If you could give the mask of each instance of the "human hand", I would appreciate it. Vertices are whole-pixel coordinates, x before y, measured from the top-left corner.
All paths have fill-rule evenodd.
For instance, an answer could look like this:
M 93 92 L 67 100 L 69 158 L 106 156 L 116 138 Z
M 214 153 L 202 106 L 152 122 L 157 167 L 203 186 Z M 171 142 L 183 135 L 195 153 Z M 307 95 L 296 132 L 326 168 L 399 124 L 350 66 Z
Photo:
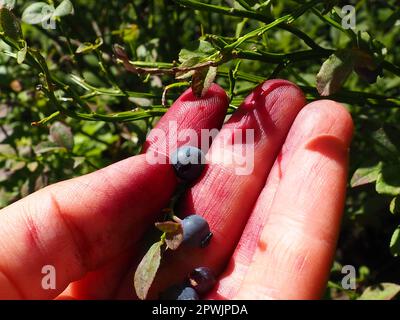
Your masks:
M 158 293 L 172 284 L 179 283 L 194 267 L 209 266 L 219 275 L 219 282 L 206 298 L 217 299 L 314 299 L 320 297 L 325 287 L 335 249 L 345 197 L 348 149 L 352 134 L 352 121 L 347 111 L 337 103 L 325 100 L 314 102 L 306 106 L 304 96 L 296 86 L 284 80 L 273 80 L 266 82 L 255 90 L 228 121 L 215 139 L 208 155 L 209 162 L 201 178 L 187 193 L 180 206 L 182 215 L 197 213 L 206 218 L 214 235 L 208 247 L 201 249 L 182 248 L 166 256 L 156 278 L 149 297 L 156 298 Z M 133 274 L 145 250 L 143 237 L 157 219 L 173 194 L 178 182 L 170 164 L 149 164 L 144 153 L 85 176 L 51 185 L 19 201 L 0 211 L 0 298 L 16 299 L 20 298 L 35 299 L 69 298 L 82 299 L 136 298 L 133 287 Z M 189 90 L 183 94 L 156 126 L 171 137 L 169 123 L 176 120 L 178 136 L 184 128 L 191 128 L 200 136 L 201 129 L 219 128 L 223 122 L 228 102 L 226 95 L 217 85 L 213 85 L 204 98 L 196 99 Z M 250 128 L 255 129 L 254 170 L 250 175 L 236 175 L 235 164 L 224 163 L 222 141 L 231 139 L 234 129 L 244 130 Z M 56 274 L 56 289 L 46 290 L 42 287 L 42 268 L 47 265 L 55 266 Z M 156 140 L 151 133 L 143 149 L 148 152 L 167 143 L 171 151 L 184 143 L 173 139 Z

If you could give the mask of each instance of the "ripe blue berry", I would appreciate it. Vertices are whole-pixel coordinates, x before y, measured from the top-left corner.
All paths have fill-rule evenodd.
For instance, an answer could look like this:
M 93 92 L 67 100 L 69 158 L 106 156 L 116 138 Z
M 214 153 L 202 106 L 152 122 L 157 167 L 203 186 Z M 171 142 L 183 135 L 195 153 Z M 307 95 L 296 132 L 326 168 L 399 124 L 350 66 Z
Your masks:
M 171 163 L 175 170 L 176 175 L 181 179 L 188 182 L 192 182 L 200 176 L 204 168 L 205 161 L 205 157 L 203 152 L 199 149 L 195 147 L 189 146 L 185 146 L 177 149 L 171 156 Z
M 197 293 L 192 287 L 185 285 L 176 285 L 169 288 L 161 294 L 160 295 L 160 299 L 163 300 L 199 300 L 199 297 Z
M 208 245 L 209 241 L 212 236 L 208 222 L 202 217 L 194 214 L 186 217 L 182 220 L 183 236 L 183 243 L 190 246 L 197 247 L 204 247 Z
M 189 282 L 191 286 L 195 289 L 198 294 L 202 295 L 206 293 L 212 289 L 216 282 L 216 279 L 211 269 L 207 267 L 198 267 L 193 270 L 189 275 Z

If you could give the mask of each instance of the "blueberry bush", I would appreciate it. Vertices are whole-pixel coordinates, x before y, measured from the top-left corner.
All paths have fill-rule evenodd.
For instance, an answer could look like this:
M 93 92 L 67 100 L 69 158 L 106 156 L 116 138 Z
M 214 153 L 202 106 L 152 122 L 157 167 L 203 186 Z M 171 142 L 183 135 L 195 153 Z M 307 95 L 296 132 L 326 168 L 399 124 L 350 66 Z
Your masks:
M 139 152 L 149 130 L 183 89 L 191 86 L 199 96 L 214 79 L 228 91 L 230 99 L 229 113 L 234 111 L 245 96 L 260 82 L 269 78 L 286 78 L 298 84 L 310 101 L 329 97 L 347 105 L 354 119 L 355 135 L 351 150 L 351 163 L 345 214 L 335 260 L 325 295 L 325 299 L 393 299 L 400 290 L 400 107 L 400 2 L 396 0 L 355 1 L 275 0 L 122 0 L 118 1 L 90 0 L 60 0 L 38 1 L 0 0 L 0 206 L 3 207 L 32 192 L 57 181 L 87 173 Z M 357 272 L 356 289 L 344 289 L 341 283 L 344 275 L 341 271 L 344 265 L 354 265 Z

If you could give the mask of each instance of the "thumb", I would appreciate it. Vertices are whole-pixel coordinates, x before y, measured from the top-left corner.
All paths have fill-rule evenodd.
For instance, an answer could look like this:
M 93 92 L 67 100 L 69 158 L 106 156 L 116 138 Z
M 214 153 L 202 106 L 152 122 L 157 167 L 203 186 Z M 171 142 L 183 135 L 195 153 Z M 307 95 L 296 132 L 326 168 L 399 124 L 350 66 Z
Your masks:
M 94 269 L 123 250 L 127 244 L 138 240 L 154 217 L 167 202 L 175 187 L 175 176 L 169 165 L 149 165 L 144 154 L 120 162 L 91 174 L 53 185 L 43 189 L 0 211 L 0 298 L 48 298 L 55 297 L 72 281 L 79 279 L 90 270 Z M 42 285 L 42 268 L 49 265 L 55 268 L 55 290 L 45 290 Z

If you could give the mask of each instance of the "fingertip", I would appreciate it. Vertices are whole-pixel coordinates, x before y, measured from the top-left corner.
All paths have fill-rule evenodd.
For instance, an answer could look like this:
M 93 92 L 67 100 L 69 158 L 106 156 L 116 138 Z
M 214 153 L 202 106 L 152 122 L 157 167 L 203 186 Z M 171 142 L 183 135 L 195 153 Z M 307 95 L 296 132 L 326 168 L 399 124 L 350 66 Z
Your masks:
M 254 89 L 246 98 L 242 104 L 240 109 L 247 111 L 255 108 L 259 108 L 265 106 L 264 99 L 273 93 L 277 93 L 281 98 L 284 97 L 288 100 L 292 100 L 294 105 L 295 103 L 300 101 L 300 104 L 305 105 L 305 98 L 304 94 L 300 88 L 296 85 L 288 80 L 280 79 L 275 79 L 271 80 L 267 80 L 263 82 Z
M 228 98 L 224 90 L 218 84 L 213 84 L 202 98 L 197 98 L 193 93 L 191 88 L 187 89 L 172 105 L 150 133 L 145 141 L 142 152 L 146 152 L 150 149 L 155 150 L 160 150 L 166 154 L 180 146 L 187 143 L 186 141 L 190 136 L 201 137 L 201 131 L 206 130 L 219 129 L 223 124 L 229 103 Z M 201 141 L 197 141 L 198 145 L 201 145 Z
M 354 127 L 353 121 L 350 113 L 346 107 L 342 104 L 331 100 L 327 100 L 320 100 L 309 103 L 299 114 L 299 122 L 303 123 L 307 119 L 309 119 L 308 123 L 313 122 L 313 126 L 322 126 L 325 124 L 331 127 L 330 131 L 335 132 L 335 135 L 348 147 L 352 139 Z
M 187 102 L 206 101 L 213 98 L 217 99 L 217 101 L 222 103 L 223 105 L 228 102 L 228 98 L 226 93 L 224 89 L 222 87 L 215 83 L 213 83 L 210 87 L 205 94 L 203 94 L 200 98 L 194 95 L 192 88 L 188 88 L 179 98 L 178 101 L 183 101 Z

